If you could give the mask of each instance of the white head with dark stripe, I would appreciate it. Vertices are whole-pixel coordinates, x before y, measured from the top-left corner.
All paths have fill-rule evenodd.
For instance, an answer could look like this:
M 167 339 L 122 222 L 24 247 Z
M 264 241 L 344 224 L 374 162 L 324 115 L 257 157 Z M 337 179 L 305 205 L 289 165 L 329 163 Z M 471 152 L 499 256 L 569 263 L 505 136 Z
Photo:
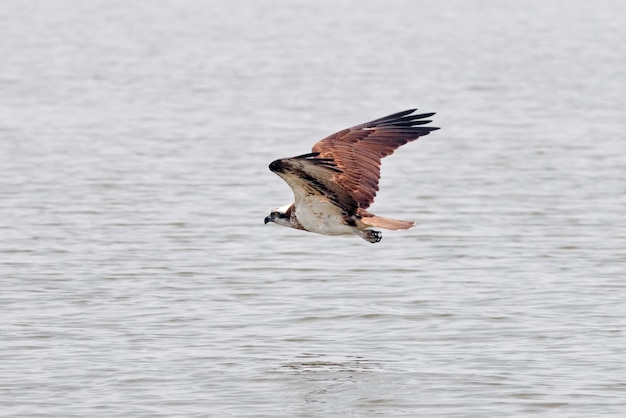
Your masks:
M 291 203 L 271 210 L 269 215 L 264 219 L 264 223 L 266 224 L 270 222 L 273 222 L 280 225 L 294 228 L 298 227 L 291 222 L 291 215 L 293 208 L 293 203 Z

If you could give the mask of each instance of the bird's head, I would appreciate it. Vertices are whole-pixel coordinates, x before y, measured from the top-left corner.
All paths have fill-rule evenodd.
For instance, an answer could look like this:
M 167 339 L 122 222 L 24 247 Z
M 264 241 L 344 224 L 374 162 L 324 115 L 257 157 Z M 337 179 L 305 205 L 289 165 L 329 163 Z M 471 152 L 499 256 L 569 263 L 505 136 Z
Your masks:
M 290 227 L 294 227 L 291 221 L 291 211 L 293 206 L 292 204 L 286 205 L 278 208 L 272 209 L 269 215 L 264 219 L 264 223 L 266 224 L 270 222 L 273 222 L 280 225 Z

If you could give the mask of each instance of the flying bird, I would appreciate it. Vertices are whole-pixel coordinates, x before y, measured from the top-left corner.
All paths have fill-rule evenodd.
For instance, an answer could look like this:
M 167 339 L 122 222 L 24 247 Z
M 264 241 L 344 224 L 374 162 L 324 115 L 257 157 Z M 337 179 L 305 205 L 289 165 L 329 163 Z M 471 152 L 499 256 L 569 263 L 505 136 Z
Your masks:
M 272 210 L 264 220 L 265 224 L 272 222 L 284 226 L 325 235 L 358 235 L 372 244 L 382 240 L 382 232 L 371 229 L 375 227 L 390 230 L 405 230 L 414 226 L 414 222 L 384 218 L 366 211 L 373 202 L 379 187 L 381 159 L 391 154 L 399 147 L 440 128 L 423 126 L 432 121 L 427 119 L 436 113 L 413 114 L 418 109 L 410 109 L 339 131 L 316 143 L 312 148 L 312 152 L 294 157 L 274 160 L 268 168 L 283 179 L 293 191 L 295 202 Z

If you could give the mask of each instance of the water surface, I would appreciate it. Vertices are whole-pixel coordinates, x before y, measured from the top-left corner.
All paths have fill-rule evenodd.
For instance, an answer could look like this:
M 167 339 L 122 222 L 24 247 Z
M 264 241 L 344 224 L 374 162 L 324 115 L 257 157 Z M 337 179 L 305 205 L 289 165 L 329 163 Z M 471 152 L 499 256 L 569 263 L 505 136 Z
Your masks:
M 300 416 L 619 416 L 626 407 L 626 371 L 624 359 L 626 237 L 625 122 L 626 10 L 621 2 L 606 0 L 596 2 L 396 1 L 244 2 L 240 1 L 4 1 L 0 7 L 0 322 L 0 409 L 5 416 L 51 417 Z M 266 167 L 273 159 L 306 153 L 317 139 L 346 127 L 411 107 L 437 112 L 434 124 L 442 129 L 400 150 L 384 163 L 381 189 L 372 212 L 418 223 L 411 231 L 385 232 L 382 243 L 372 245 L 358 238 L 318 236 L 262 223 L 269 210 L 292 200 L 290 189 Z

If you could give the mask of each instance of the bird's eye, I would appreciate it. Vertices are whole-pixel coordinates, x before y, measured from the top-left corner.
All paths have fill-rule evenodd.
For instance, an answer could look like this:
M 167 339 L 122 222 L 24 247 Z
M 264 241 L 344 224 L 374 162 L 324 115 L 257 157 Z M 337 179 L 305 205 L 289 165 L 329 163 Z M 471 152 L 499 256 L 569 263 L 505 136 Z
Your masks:
M 277 217 L 279 216 L 279 212 L 275 211 L 271 213 L 272 218 L 273 217 Z

